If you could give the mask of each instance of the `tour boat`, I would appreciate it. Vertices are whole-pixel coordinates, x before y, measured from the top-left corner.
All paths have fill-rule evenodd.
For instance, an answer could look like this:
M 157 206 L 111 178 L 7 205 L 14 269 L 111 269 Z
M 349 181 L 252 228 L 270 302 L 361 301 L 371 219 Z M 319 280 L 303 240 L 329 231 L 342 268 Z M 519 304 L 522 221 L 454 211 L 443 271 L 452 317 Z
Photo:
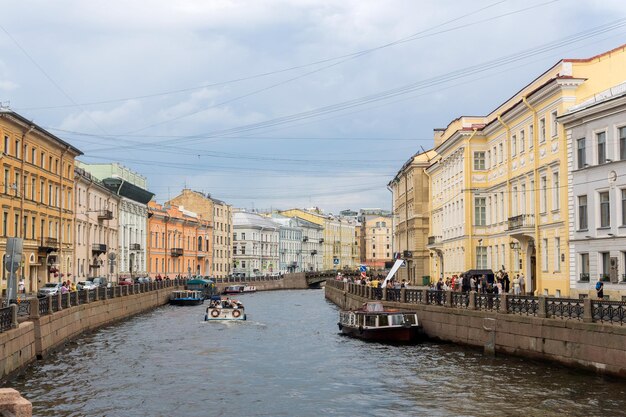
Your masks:
M 255 286 L 243 285 L 233 285 L 225 287 L 225 288 L 222 293 L 225 294 L 236 294 L 245 293 L 256 292 L 257 290 Z
M 343 334 L 369 341 L 404 343 L 413 342 L 418 340 L 420 333 L 420 327 L 416 312 L 410 312 L 388 309 L 384 309 L 382 302 L 368 302 L 360 309 L 340 312 L 338 325 L 339 329 Z
M 169 303 L 173 305 L 187 306 L 190 305 L 198 305 L 204 302 L 205 297 L 202 291 L 184 290 L 178 290 L 172 292 L 169 299 Z
M 205 321 L 235 320 L 239 321 L 246 320 L 246 315 L 244 307 L 242 303 L 236 300 L 227 298 L 223 299 L 219 298 L 212 298 L 209 307 L 206 308 Z

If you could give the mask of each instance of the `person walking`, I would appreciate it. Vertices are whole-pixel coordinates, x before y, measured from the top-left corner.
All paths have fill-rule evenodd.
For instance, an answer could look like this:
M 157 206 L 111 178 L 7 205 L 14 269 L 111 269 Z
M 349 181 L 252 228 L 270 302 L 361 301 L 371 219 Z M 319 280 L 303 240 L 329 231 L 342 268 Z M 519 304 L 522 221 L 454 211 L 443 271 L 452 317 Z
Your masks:
M 595 287 L 597 294 L 598 299 L 603 299 L 603 289 L 604 283 L 600 280 L 598 280 Z
M 526 288 L 525 278 L 523 273 L 522 272 L 519 276 L 520 294 L 523 295 L 525 294 Z
M 514 295 L 520 295 L 520 275 L 518 274 L 513 280 L 513 291 Z

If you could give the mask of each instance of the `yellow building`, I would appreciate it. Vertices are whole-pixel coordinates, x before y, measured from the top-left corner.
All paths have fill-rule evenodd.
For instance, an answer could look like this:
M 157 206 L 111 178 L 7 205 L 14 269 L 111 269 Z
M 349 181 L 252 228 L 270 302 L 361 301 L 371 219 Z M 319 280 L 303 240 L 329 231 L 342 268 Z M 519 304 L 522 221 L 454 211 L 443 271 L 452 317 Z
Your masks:
M 70 278 L 73 268 L 72 262 L 74 249 L 73 245 L 74 197 L 74 158 L 82 154 L 79 150 L 18 114 L 8 109 L 0 108 L 0 136 L 2 140 L 0 162 L 2 166 L 2 184 L 0 192 L 2 206 L 0 230 L 0 256 L 3 260 L 2 271 L 2 289 L 7 286 L 4 264 L 7 237 L 20 237 L 24 238 L 22 262 L 18 277 L 24 278 L 27 292 L 33 292 L 47 282 Z
M 324 270 L 340 269 L 347 268 L 353 268 L 357 266 L 359 261 L 359 247 L 356 229 L 358 226 L 355 220 L 324 214 L 319 210 L 290 209 L 278 212 L 282 215 L 289 217 L 298 217 L 323 227 L 324 228 L 323 249 L 323 261 L 322 265 Z
M 413 155 L 403 166 L 388 185 L 393 195 L 393 254 L 405 260 L 406 265 L 398 271 L 398 279 L 405 280 L 413 285 L 422 285 L 423 281 L 422 277 L 430 276 L 429 250 L 426 246 L 429 227 L 429 202 L 428 197 L 429 179 L 425 172 L 437 154 L 433 150 Z
M 431 267 L 435 276 L 449 276 L 471 269 L 505 269 L 510 272 L 524 274 L 527 292 L 567 296 L 570 288 L 568 245 L 569 221 L 569 203 L 567 199 L 568 168 L 566 135 L 556 118 L 567 109 L 593 95 L 623 81 L 626 70 L 626 44 L 609 52 L 587 59 L 563 59 L 484 117 L 461 117 L 451 122 L 446 128 L 435 130 L 435 150 L 438 155 L 427 171 L 430 177 L 431 223 L 429 247 L 433 253 Z

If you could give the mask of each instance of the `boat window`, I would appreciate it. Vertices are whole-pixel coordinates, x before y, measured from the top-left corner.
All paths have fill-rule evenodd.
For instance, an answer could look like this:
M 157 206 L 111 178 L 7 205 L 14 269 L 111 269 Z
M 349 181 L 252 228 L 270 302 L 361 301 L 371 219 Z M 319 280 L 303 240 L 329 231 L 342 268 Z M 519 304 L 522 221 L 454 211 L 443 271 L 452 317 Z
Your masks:
M 389 319 L 388 321 L 389 316 L 384 315 L 380 315 L 382 316 L 379 316 L 379 326 L 388 326 L 389 324 Z
M 376 316 L 366 316 L 365 319 L 365 326 L 375 327 L 376 325 Z
M 403 315 L 397 314 L 395 315 L 393 315 L 389 316 L 390 321 L 390 325 L 402 325 L 403 323 Z
M 415 314 L 408 314 L 404 316 L 405 321 L 413 325 L 417 324 L 417 318 Z

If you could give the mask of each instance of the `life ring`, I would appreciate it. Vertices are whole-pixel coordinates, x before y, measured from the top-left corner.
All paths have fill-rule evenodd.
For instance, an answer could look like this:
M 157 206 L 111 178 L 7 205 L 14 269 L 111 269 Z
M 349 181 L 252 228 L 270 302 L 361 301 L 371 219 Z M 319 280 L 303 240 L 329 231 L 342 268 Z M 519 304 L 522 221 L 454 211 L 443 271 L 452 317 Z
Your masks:
M 232 314 L 234 318 L 238 318 L 241 314 L 240 310 L 234 309 L 232 313 Z
M 220 313 L 217 309 L 213 309 L 212 311 L 211 309 L 211 317 L 215 317 L 214 318 L 219 316 L 220 314 Z

